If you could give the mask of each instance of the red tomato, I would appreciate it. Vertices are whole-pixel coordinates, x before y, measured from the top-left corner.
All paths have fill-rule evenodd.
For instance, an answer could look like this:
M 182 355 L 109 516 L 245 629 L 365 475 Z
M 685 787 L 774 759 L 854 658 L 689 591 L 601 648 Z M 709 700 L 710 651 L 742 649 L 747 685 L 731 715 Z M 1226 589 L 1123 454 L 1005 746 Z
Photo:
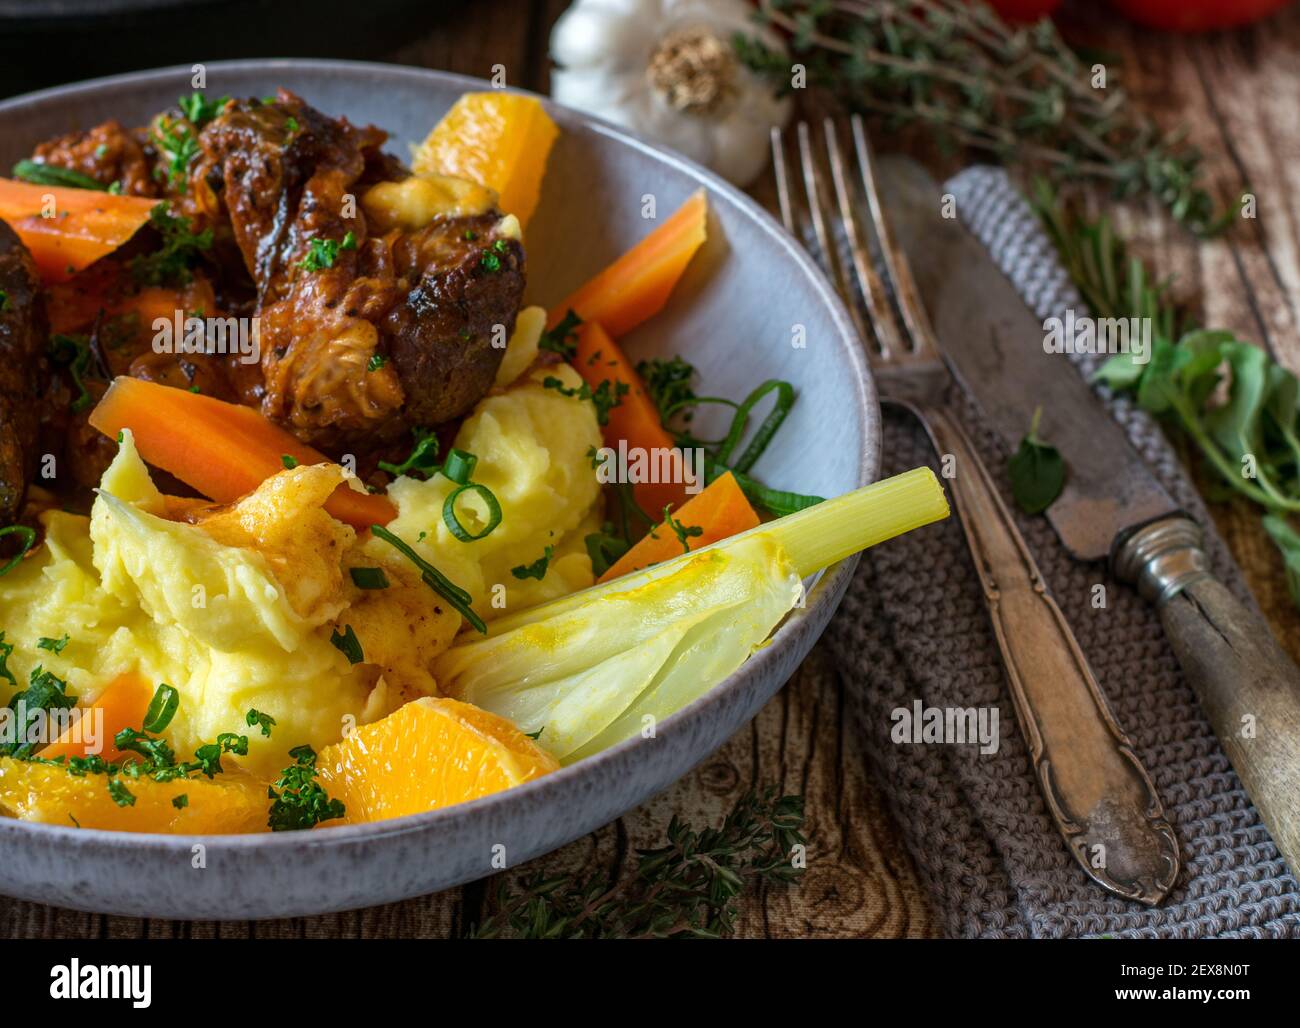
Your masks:
M 1060 4 L 1062 0 L 987 0 L 990 4 L 1004 20 L 1012 22 L 1034 22 L 1052 13 Z
M 1180 32 L 1194 32 L 1235 27 L 1256 21 L 1286 6 L 1292 0 L 1110 0 L 1112 6 L 1132 20 L 1149 27 Z

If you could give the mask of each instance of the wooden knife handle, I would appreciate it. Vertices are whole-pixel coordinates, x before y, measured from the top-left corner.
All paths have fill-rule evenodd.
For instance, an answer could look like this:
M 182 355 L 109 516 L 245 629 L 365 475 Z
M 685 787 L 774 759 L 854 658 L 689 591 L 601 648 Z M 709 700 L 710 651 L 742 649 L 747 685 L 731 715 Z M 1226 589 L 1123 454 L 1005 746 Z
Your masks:
M 961 427 L 942 409 L 916 410 L 940 453 L 955 456 L 955 472 L 949 483 L 985 596 L 987 608 L 1005 665 L 1017 716 L 1030 749 L 1032 762 L 1050 811 L 1075 858 L 1090 877 L 1121 896 L 1155 905 L 1171 889 L 1179 869 L 1178 845 L 1153 785 L 1112 713 L 1060 609 L 1046 589 L 1041 574 L 989 474 Z
M 1121 543 L 1112 560 L 1117 577 L 1135 583 L 1144 597 L 1155 603 L 1176 655 L 1228 757 L 1292 872 L 1300 874 L 1300 670 L 1279 647 L 1262 618 L 1245 607 L 1210 571 L 1200 527 L 1188 517 L 1174 516 L 1146 525 Z

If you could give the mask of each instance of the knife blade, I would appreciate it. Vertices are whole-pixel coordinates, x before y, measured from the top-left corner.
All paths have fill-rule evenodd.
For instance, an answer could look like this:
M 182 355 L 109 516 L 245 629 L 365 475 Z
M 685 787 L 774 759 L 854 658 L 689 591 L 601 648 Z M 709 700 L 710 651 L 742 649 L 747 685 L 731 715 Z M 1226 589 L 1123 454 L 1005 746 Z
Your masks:
M 1066 355 L 1046 351 L 1046 330 L 982 245 L 957 219 L 944 217 L 940 186 L 914 161 L 897 159 L 888 161 L 883 184 L 897 240 L 906 252 L 941 350 L 959 382 L 976 401 L 1012 453 L 1027 432 L 1036 409 L 1041 408 L 1040 436 L 1056 446 L 1067 465 L 1067 486 L 1046 513 L 1066 548 L 1079 560 L 1109 559 L 1112 571 L 1155 606 L 1175 654 L 1235 770 L 1293 872 L 1300 869 L 1300 761 L 1300 670 L 1281 649 L 1258 612 L 1247 608 L 1214 576 L 1203 549 L 1201 528 L 1175 504 Z
M 1077 560 L 1107 559 L 1116 538 L 1130 529 L 1178 512 L 1178 506 L 1152 475 L 1119 426 L 1104 411 L 1094 393 L 1078 378 L 1066 355 L 1044 350 L 1046 330 L 981 244 L 958 220 L 941 216 L 936 185 L 923 170 L 900 163 L 890 165 L 895 196 L 893 223 L 900 243 L 913 257 L 911 267 L 942 349 L 957 379 L 976 399 L 1010 453 L 1016 451 L 1037 410 L 1041 409 L 1040 436 L 1058 449 L 1069 469 L 1064 490 L 1046 513 L 1065 546 Z

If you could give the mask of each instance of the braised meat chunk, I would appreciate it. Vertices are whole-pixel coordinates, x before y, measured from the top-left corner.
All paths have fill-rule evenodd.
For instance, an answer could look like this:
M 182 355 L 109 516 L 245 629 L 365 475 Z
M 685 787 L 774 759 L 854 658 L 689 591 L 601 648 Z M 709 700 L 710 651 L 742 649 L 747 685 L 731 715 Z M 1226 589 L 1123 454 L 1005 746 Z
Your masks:
M 47 369 L 44 353 L 47 334 L 44 304 L 35 267 L 25 246 L 6 223 L 0 221 L 0 526 L 13 522 L 21 511 L 27 485 L 34 473 L 40 416 L 40 398 L 43 393 Z
M 114 119 L 83 132 L 70 133 L 38 145 L 33 154 L 35 162 L 77 172 L 107 187 L 114 186 L 124 194 L 148 197 L 159 196 L 159 191 L 153 175 L 151 162 L 142 141 Z
M 431 426 L 464 413 L 489 389 L 504 350 L 492 344 L 494 334 L 511 332 L 524 287 L 524 259 L 521 244 L 501 232 L 499 212 L 437 217 L 425 225 L 372 235 L 360 199 L 371 185 L 404 176 L 404 170 L 379 150 L 387 136 L 381 130 L 327 117 L 283 90 L 273 101 L 246 100 L 228 105 L 199 135 L 201 154 L 190 171 L 191 194 L 208 219 L 228 222 L 258 294 L 262 380 L 244 400 L 258 403 L 264 414 L 306 441 L 328 449 L 391 440 L 415 426 Z

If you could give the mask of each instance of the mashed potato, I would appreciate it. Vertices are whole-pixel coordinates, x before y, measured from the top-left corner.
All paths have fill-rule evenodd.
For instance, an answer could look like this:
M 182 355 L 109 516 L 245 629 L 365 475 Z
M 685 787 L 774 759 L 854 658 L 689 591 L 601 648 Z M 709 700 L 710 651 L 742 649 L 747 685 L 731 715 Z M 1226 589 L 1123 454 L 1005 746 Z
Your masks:
M 344 478 L 336 465 L 303 466 L 278 473 L 238 504 L 207 513 L 194 524 L 166 520 L 165 505 L 127 431 L 88 518 L 54 511 L 43 514 L 45 541 L 39 551 L 0 580 L 0 629 L 14 649 L 7 662 L 21 690 L 38 664 L 60 677 L 81 703 L 90 702 L 117 676 L 135 671 L 151 684 L 169 683 L 181 693 L 178 712 L 163 734 L 182 760 L 226 731 L 249 736 L 249 753 L 224 757 L 265 780 L 288 764 L 287 751 L 306 742 L 318 751 L 356 725 L 376 720 L 414 697 L 438 692 L 430 668 L 460 629 L 463 619 L 419 578 L 419 571 L 392 547 L 374 538 L 359 542 L 353 529 L 329 516 L 320 506 Z M 599 487 L 587 453 L 601 438 L 591 405 L 544 387 L 537 373 L 484 400 L 462 427 L 455 445 L 479 456 L 474 477 L 497 495 L 504 515 L 498 529 L 480 542 L 457 541 L 442 523 L 442 503 L 454 485 L 440 475 L 427 482 L 402 477 L 390 489 L 400 515 L 389 527 L 474 596 L 474 606 L 485 618 L 591 585 L 592 576 L 582 537 L 597 527 Z M 382 567 L 390 587 L 360 590 L 348 572 L 353 567 Z M 510 569 L 535 562 L 549 546 L 553 555 L 542 580 L 519 580 Z M 330 638 L 352 628 L 364 658 L 354 665 Z M 250 707 L 276 718 L 270 739 L 244 723 Z M 40 637 L 70 638 L 60 653 L 37 647 Z M 546 371 L 575 388 L 580 380 L 563 365 Z M 472 521 L 478 499 L 458 505 L 462 522 Z M 0 702 L 17 690 L 0 676 Z
M 590 586 L 594 580 L 583 538 L 600 527 L 599 488 L 589 452 L 603 444 L 592 404 L 541 385 L 546 376 L 561 379 L 566 389 L 578 389 L 582 380 L 569 366 L 560 364 L 531 372 L 506 392 L 485 398 L 462 426 L 453 445 L 479 457 L 472 481 L 484 484 L 497 498 L 503 515 L 499 526 L 483 540 L 460 542 L 443 522 L 443 504 L 456 485 L 439 474 L 426 481 L 401 477 L 388 492 L 398 507 L 399 517 L 387 527 L 474 597 L 473 607 L 486 619 Z M 486 506 L 478 496 L 464 493 L 456 505 L 459 518 L 469 531 L 476 532 L 489 516 Z M 543 579 L 517 578 L 512 569 L 534 564 L 549 547 L 553 552 Z M 366 551 L 377 556 L 392 550 L 383 541 L 371 540 Z

